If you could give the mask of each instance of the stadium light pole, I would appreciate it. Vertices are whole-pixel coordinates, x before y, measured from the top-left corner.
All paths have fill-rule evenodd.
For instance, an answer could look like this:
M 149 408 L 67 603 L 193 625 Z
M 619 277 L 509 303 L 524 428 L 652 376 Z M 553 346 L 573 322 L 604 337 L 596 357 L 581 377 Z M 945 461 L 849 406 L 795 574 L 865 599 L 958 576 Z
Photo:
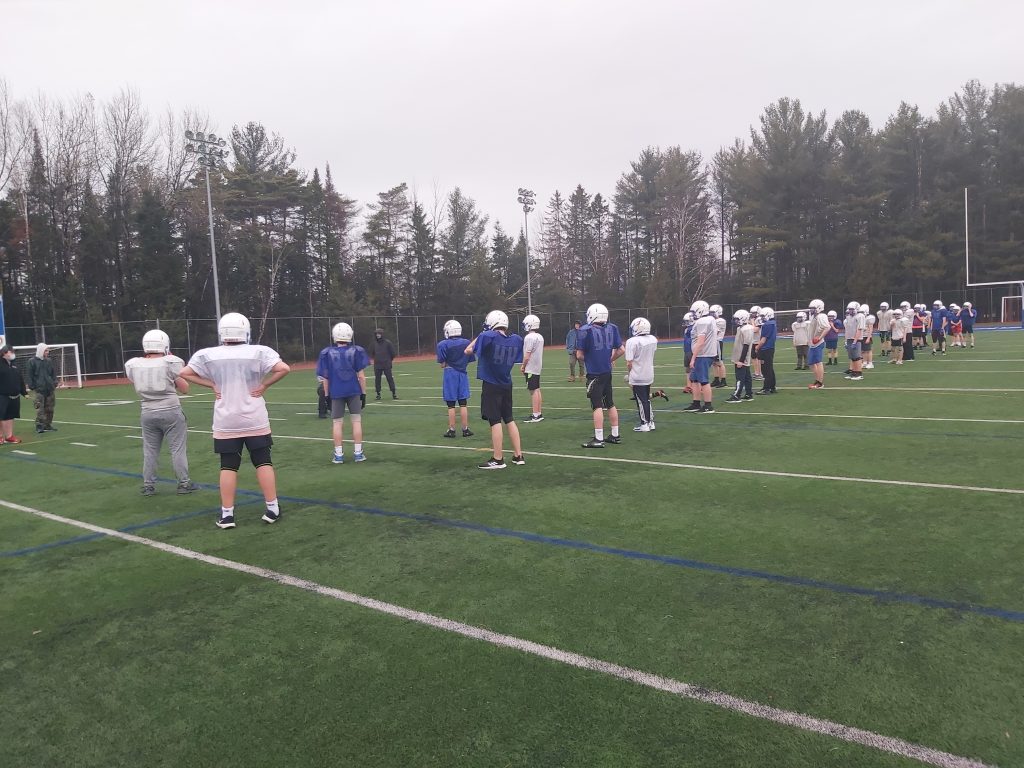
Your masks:
M 196 155 L 198 164 L 204 169 L 205 176 L 208 211 L 209 233 L 213 275 L 215 306 L 216 316 L 218 323 L 221 315 L 218 273 L 214 232 L 214 225 L 209 170 L 219 168 L 219 163 L 227 154 L 226 141 L 212 133 L 206 134 L 199 132 L 185 131 L 187 153 Z
M 528 299 L 528 314 L 532 314 L 532 297 L 529 246 L 528 225 L 528 214 L 535 209 L 535 203 L 536 197 L 534 192 L 523 188 L 519 188 L 517 201 L 522 205 L 524 213 L 524 234 L 526 250 L 527 283 Z

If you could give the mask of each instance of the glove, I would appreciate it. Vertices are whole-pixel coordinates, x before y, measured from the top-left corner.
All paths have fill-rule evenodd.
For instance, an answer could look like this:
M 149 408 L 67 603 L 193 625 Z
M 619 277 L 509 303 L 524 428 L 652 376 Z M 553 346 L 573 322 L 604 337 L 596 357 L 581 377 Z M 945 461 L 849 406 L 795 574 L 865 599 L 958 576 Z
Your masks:
M 365 392 L 360 394 L 361 405 L 364 407 L 366 406 L 366 396 Z

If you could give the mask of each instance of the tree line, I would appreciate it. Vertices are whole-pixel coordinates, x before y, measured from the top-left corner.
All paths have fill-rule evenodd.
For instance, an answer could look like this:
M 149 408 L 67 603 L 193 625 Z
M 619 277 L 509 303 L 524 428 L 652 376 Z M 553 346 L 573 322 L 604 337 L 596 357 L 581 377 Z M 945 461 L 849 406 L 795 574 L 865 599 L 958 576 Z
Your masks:
M 577 186 L 551 194 L 529 248 L 534 307 L 549 311 L 578 310 L 596 299 L 612 306 L 674 306 L 706 294 L 724 303 L 819 297 L 831 300 L 953 288 L 964 283 L 964 186 L 969 188 L 973 280 L 1024 278 L 1024 89 L 1012 84 L 987 87 L 972 80 L 929 115 L 903 102 L 881 127 L 854 109 L 835 118 L 805 110 L 799 100 L 783 98 L 765 108 L 756 125 L 708 159 L 681 146 L 644 148 L 606 193 Z M 197 112 L 153 116 L 133 89 L 100 104 L 91 97 L 16 99 L 0 80 L 0 269 L 8 326 L 214 316 L 205 181 L 194 156 L 185 152 L 185 130 L 208 133 L 211 121 Z M 362 203 L 346 195 L 329 167 L 302 170 L 284 139 L 257 122 L 232 127 L 226 138 L 231 152 L 210 175 L 222 305 L 255 317 L 458 314 L 494 307 L 522 310 L 526 305 L 527 243 L 523 233 L 495 223 L 462 188 L 422 201 L 400 182 Z

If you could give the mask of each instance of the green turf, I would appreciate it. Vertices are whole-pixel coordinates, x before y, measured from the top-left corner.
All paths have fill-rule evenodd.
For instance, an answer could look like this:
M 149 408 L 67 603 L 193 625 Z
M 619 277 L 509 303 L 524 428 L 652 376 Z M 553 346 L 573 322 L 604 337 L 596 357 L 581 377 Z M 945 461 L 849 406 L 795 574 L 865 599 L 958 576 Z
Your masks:
M 217 531 L 211 513 L 142 529 L 136 534 L 260 566 L 484 627 L 1000 765 L 1024 764 L 1023 622 L 712 572 L 379 514 L 371 510 L 451 520 L 770 573 L 1024 612 L 1020 495 L 757 475 L 592 460 L 579 444 L 589 436 L 590 416 L 581 385 L 564 381 L 564 352 L 548 350 L 544 376 L 545 422 L 521 425 L 528 464 L 486 474 L 474 468 L 487 454 L 486 426 L 475 418 L 473 439 L 446 440 L 437 366 L 424 362 L 397 365 L 400 400 L 370 404 L 365 417 L 367 463 L 330 466 L 329 423 L 307 414 L 316 410 L 311 373 L 297 371 L 269 392 L 281 495 L 346 505 L 287 502 L 279 526 L 261 524 L 259 503 L 238 507 L 236 531 Z M 564 667 L 129 543 L 99 539 L 0 559 L 0 691 L 0 765 L 321 765 L 608 766 L 913 765 L 909 761 Z M 1014 468 L 1022 443 L 1019 419 L 1024 391 L 1024 333 L 980 334 L 981 348 L 895 367 L 878 363 L 863 382 L 851 383 L 827 367 L 826 390 L 808 393 L 784 343 L 778 355 L 782 393 L 709 416 L 684 414 L 679 347 L 659 351 L 658 381 L 673 397 L 658 413 L 658 432 L 636 436 L 624 384 L 617 384 L 625 441 L 598 456 L 678 464 L 1023 489 Z M 136 478 L 88 471 L 139 472 L 138 406 L 88 404 L 133 397 L 124 386 L 59 392 L 56 433 L 35 438 L 24 421 L 25 456 L 0 453 L 7 481 L 0 498 L 112 528 L 217 507 L 214 490 L 178 498 L 169 483 L 144 500 Z M 32 547 L 86 534 L 78 529 L 0 508 L 0 552 Z M 210 397 L 186 399 L 194 480 L 217 482 L 209 435 Z M 811 414 L 955 419 L 951 421 L 814 418 Z M 526 392 L 517 386 L 517 413 L 528 415 Z M 242 487 L 255 489 L 251 467 L 242 468 Z

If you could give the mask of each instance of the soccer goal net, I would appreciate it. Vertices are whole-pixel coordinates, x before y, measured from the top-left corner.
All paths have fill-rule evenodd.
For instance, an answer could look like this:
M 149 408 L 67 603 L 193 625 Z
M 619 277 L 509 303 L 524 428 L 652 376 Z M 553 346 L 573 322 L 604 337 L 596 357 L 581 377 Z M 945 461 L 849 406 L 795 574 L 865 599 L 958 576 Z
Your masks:
M 78 344 L 54 344 L 49 346 L 49 357 L 53 364 L 57 379 L 58 387 L 75 387 L 80 389 L 83 385 Z M 15 363 L 22 372 L 28 384 L 27 370 L 30 360 L 35 356 L 37 347 L 33 346 L 13 346 L 16 356 Z
M 1024 317 L 1022 317 L 1022 301 L 1024 301 L 1024 297 L 1019 295 L 1015 296 L 1006 296 L 1002 297 L 1001 308 L 1001 324 L 1020 324 Z

